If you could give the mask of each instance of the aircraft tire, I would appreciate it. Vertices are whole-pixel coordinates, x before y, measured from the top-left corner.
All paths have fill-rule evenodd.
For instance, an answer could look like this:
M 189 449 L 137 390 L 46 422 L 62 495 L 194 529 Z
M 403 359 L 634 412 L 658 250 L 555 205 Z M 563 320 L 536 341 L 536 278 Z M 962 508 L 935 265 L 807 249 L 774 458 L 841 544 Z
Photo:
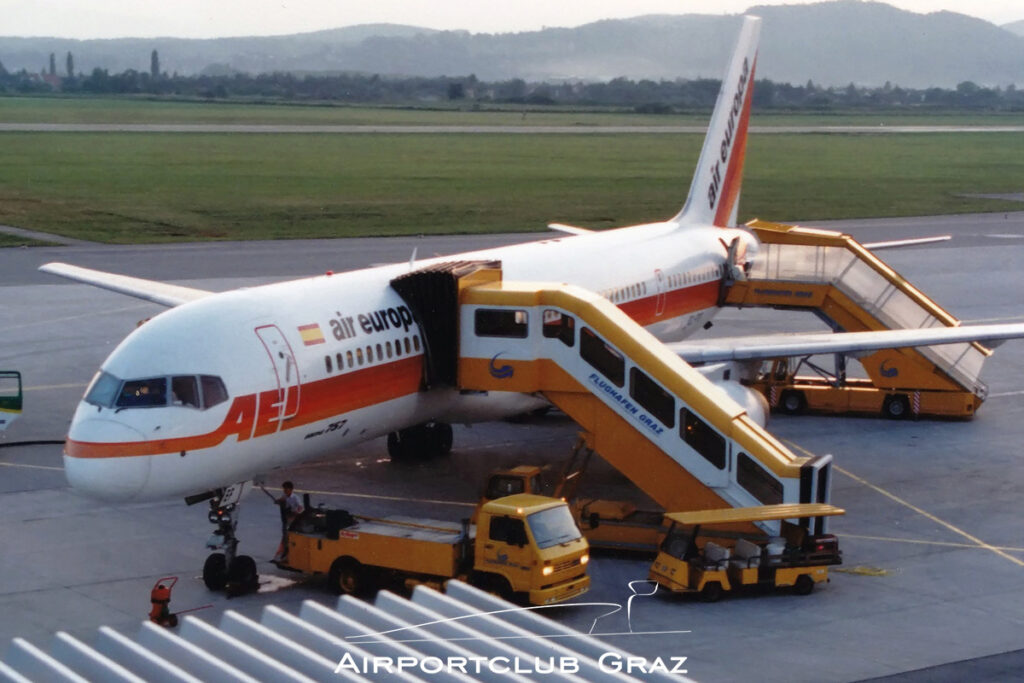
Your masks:
M 212 553 L 207 558 L 204 564 L 203 571 L 203 581 L 207 588 L 212 591 L 220 591 L 224 589 L 228 578 L 227 573 L 226 558 L 224 553 Z
M 434 457 L 450 455 L 453 443 L 453 431 L 451 425 L 447 423 L 436 422 L 426 427 L 426 434 L 430 452 Z
M 228 568 L 227 575 L 227 582 L 232 587 L 233 591 L 239 594 L 254 592 L 259 588 L 259 575 L 255 561 L 251 556 L 245 555 L 240 555 L 235 558 Z

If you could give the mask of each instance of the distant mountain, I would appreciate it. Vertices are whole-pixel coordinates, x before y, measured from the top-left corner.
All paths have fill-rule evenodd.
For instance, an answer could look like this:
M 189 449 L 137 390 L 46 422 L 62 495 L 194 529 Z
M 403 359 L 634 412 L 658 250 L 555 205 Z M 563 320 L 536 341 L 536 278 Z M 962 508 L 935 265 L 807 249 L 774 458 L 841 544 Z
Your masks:
M 601 21 L 577 27 L 504 34 L 474 34 L 463 31 L 436 31 L 408 26 L 370 25 L 285 36 L 191 40 L 167 38 L 76 41 L 40 38 L 0 38 L 0 60 L 7 69 L 42 70 L 53 51 L 61 68 L 67 51 L 72 51 L 77 71 L 88 71 L 97 66 L 116 72 L 129 68 L 148 70 L 151 50 L 159 51 L 162 68 L 167 72 L 198 73 L 214 63 L 219 71 L 270 72 L 350 71 L 409 76 L 474 75 L 483 80 L 608 80 L 622 75 L 633 79 L 718 78 L 734 43 L 740 16 L 652 15 L 630 19 Z M 886 82 L 909 87 L 952 86 L 967 80 L 986 85 L 1024 84 L 1024 37 L 1013 34 L 1013 24 L 1003 27 L 949 11 L 920 15 L 877 2 L 840 0 L 809 5 L 756 6 L 747 11 L 764 18 L 757 76 L 795 84 L 811 80 L 820 85 L 880 85 Z
M 1024 20 L 1020 20 L 1012 23 L 1002 25 L 1002 28 L 1021 36 L 1024 36 Z

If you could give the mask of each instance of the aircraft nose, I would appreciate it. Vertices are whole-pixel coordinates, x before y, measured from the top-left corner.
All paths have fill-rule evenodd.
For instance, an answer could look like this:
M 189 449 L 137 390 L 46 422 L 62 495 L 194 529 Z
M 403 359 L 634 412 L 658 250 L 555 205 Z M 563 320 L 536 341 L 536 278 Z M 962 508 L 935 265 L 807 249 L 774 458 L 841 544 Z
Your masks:
M 141 432 L 119 421 L 97 418 L 88 418 L 73 422 L 64 450 L 64 464 L 67 481 L 73 489 L 89 496 L 106 500 L 125 501 L 134 499 L 143 491 L 149 479 L 151 460 L 149 456 L 132 454 L 131 444 L 146 440 Z

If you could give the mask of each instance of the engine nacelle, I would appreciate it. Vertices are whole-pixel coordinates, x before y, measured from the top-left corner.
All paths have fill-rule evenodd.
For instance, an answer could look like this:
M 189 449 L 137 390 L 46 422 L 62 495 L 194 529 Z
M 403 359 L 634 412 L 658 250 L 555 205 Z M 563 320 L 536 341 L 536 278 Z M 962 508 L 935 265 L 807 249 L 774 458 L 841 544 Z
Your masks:
M 752 420 L 762 427 L 766 427 L 770 410 L 769 403 L 762 393 L 743 385 L 736 381 L 730 380 L 712 380 L 713 384 L 741 406 Z
M 738 380 L 750 373 L 750 368 L 742 364 L 734 362 L 724 362 L 699 366 L 694 368 L 703 375 L 730 398 L 741 406 L 752 420 L 762 427 L 767 425 L 770 408 L 764 395 L 759 392 L 741 384 Z

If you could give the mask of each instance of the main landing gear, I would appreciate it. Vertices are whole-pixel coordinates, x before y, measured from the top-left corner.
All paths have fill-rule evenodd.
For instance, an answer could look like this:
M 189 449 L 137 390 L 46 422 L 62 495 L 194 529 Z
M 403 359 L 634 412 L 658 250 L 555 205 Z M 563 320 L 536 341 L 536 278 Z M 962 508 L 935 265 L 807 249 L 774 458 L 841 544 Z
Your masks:
M 210 500 L 209 521 L 217 526 L 207 543 L 207 548 L 218 551 L 210 554 L 204 563 L 203 572 L 203 580 L 208 589 L 215 591 L 225 590 L 230 597 L 256 591 L 259 585 L 259 577 L 255 561 L 251 556 L 236 554 L 239 542 L 236 536 L 237 520 L 243 484 L 239 484 L 223 489 L 219 489 Z
M 451 425 L 439 421 L 416 426 L 390 433 L 387 438 L 387 446 L 389 455 L 393 462 L 405 462 L 428 459 L 449 454 L 451 450 L 453 441 L 453 434 Z

